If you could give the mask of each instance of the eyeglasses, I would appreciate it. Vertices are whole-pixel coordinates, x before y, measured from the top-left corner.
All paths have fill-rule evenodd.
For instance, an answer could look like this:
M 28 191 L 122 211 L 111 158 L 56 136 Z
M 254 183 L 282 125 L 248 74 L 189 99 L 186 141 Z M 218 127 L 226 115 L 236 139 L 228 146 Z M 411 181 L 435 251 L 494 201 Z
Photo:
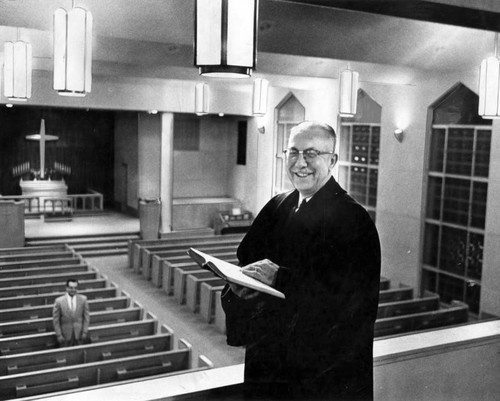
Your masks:
M 291 149 L 287 149 L 283 151 L 284 154 L 287 159 L 291 161 L 296 161 L 298 158 L 301 153 L 306 161 L 311 161 L 315 159 L 319 156 L 325 154 L 334 154 L 334 152 L 324 152 L 314 149 L 307 149 L 299 151 L 299 150 L 292 148 Z

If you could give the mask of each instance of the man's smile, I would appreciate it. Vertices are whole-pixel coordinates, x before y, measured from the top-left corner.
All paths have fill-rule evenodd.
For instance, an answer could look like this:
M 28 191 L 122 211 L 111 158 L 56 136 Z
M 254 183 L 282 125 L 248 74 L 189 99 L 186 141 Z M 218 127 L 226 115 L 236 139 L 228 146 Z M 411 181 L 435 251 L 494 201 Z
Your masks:
M 300 178 L 305 178 L 313 174 L 313 172 L 306 172 L 302 171 L 298 171 L 293 173 Z

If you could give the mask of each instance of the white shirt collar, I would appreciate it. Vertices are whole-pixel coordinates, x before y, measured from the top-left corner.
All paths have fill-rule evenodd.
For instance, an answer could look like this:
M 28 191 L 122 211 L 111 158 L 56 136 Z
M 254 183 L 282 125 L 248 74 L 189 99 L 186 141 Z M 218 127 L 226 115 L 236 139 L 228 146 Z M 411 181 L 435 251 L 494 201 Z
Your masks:
M 72 301 L 73 303 L 72 299 L 74 298 L 75 306 L 76 308 L 76 293 L 72 298 L 67 292 L 66 295 L 67 296 L 70 307 L 72 306 Z
M 313 195 L 312 195 L 305 197 L 301 194 L 299 192 L 299 198 L 297 207 L 301 207 L 299 206 L 301 205 L 303 200 L 305 200 L 307 203 L 311 199 Z

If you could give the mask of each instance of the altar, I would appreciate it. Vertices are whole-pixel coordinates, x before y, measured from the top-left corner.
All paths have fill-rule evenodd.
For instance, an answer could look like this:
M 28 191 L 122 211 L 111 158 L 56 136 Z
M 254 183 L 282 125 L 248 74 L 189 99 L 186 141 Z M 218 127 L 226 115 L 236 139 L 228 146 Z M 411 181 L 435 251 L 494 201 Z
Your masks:
M 26 180 L 20 179 L 20 186 L 22 191 L 22 195 L 27 196 L 36 196 L 42 198 L 62 198 L 67 196 L 67 190 L 68 188 L 64 180 Z

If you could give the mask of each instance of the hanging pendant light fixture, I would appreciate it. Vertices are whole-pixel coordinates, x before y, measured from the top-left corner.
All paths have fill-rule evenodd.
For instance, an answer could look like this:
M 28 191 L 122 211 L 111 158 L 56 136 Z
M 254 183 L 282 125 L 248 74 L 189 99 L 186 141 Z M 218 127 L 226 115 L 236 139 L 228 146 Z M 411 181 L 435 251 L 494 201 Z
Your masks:
M 253 87 L 253 106 L 252 111 L 254 116 L 264 116 L 267 111 L 267 102 L 268 88 L 269 82 L 264 79 L 257 78 L 254 82 Z
M 204 83 L 197 83 L 195 89 L 195 113 L 199 116 L 205 115 L 209 113 L 209 88 L 208 84 Z
M 479 88 L 479 101 L 478 114 L 486 119 L 500 118 L 500 61 L 497 56 L 498 40 L 498 33 L 495 33 L 494 55 L 483 60 L 480 67 Z
M 61 8 L 57 9 L 54 14 L 54 88 L 60 95 L 67 96 L 83 96 L 91 91 L 92 36 L 92 17 L 91 13 L 82 8 L 77 7 L 75 8 L 73 3 L 73 8 L 68 12 Z
M 200 74 L 206 76 L 228 78 L 243 78 L 251 76 L 256 63 L 256 53 L 258 10 L 258 0 L 196 0 L 195 11 L 195 41 L 194 46 L 195 64 L 199 69 Z
M 32 84 L 32 49 L 31 44 L 19 40 L 19 30 L 16 42 L 4 42 L 4 95 L 10 101 L 26 101 L 31 98 Z
M 359 73 L 350 69 L 350 66 L 348 65 L 347 69 L 341 72 L 339 78 L 340 82 L 339 87 L 339 115 L 342 117 L 352 117 L 356 114 L 357 102 L 358 83 Z

